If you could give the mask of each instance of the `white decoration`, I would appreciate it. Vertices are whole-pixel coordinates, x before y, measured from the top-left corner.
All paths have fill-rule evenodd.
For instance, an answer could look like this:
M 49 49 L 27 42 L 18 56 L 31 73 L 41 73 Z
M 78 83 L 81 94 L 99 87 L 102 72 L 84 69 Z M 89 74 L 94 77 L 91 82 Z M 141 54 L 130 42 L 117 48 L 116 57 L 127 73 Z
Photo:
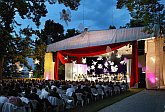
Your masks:
M 108 62 L 107 61 L 104 63 L 105 67 L 109 68 L 108 67 Z
M 105 67 L 103 71 L 105 74 L 107 71 L 107 69 Z
M 125 65 L 128 61 L 128 60 L 125 56 L 124 60 L 120 61 L 120 64 Z
M 98 64 L 98 68 L 101 69 L 103 68 L 102 64 Z
M 117 72 L 118 68 L 118 66 L 116 64 L 115 66 L 111 66 L 111 71 L 113 72 Z
M 8 66 L 11 66 L 12 64 L 13 63 L 8 63 Z
M 118 58 L 121 58 L 121 55 L 119 54 L 118 53 L 116 57 Z
M 110 64 L 110 65 L 114 65 L 114 62 L 108 61 Z
M 94 64 L 93 66 L 92 64 L 91 69 L 94 70 L 95 68 Z
M 23 70 L 23 66 L 20 66 L 20 62 L 19 61 L 15 63 L 16 67 L 17 67 L 17 71 L 20 72 Z
M 121 63 L 119 64 L 123 64 L 122 65 L 126 62 L 124 60 L 119 62 Z
M 95 65 L 98 63 L 94 61 L 93 62 L 92 64 Z
M 19 61 L 14 64 L 18 67 L 19 65 L 20 67 L 20 62 Z
M 63 58 L 65 59 L 63 60 L 68 60 L 68 56 L 67 56 Z
M 103 60 L 102 57 L 103 56 L 100 56 L 96 59 L 99 60 Z
M 20 66 L 18 69 L 18 70 L 20 73 L 23 69 L 24 68 Z
M 82 63 L 85 64 L 86 62 L 86 58 L 82 58 Z
M 90 67 L 87 67 L 87 71 L 91 72 L 90 71 Z
M 123 60 L 124 61 L 120 61 L 120 64 L 124 65 L 128 62 L 126 62 Z
M 71 62 L 74 64 L 78 63 L 77 62 L 76 60 Z
M 40 61 L 37 59 L 35 59 L 34 62 L 34 64 L 38 64 L 38 66 Z
M 69 24 L 67 23 L 71 21 L 71 13 L 69 9 L 65 10 L 64 8 L 61 13 L 60 11 L 60 19 L 64 20 L 66 24 L 67 25 Z

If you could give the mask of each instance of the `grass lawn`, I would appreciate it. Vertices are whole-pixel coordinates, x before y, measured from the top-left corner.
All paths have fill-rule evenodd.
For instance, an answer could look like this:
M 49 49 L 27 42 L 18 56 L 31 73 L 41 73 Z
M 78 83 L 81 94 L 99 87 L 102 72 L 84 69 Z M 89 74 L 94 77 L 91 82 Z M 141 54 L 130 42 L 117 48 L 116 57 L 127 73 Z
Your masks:
M 100 101 L 93 102 L 89 104 L 84 106 L 84 107 L 79 106 L 75 108 L 72 110 L 70 111 L 77 112 L 96 112 L 110 105 L 112 105 L 112 104 L 117 102 L 125 98 L 135 94 L 143 90 L 144 89 L 129 89 L 129 91 L 122 93 L 122 94 L 109 97 L 104 98 L 103 100 L 98 100 Z

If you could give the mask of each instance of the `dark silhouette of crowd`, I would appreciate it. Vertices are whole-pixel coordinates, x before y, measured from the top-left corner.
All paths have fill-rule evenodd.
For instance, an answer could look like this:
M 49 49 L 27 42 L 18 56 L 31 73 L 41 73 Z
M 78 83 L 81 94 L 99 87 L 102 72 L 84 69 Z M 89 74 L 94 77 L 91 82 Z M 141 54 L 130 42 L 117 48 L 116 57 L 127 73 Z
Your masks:
M 120 93 L 128 90 L 128 86 L 129 85 L 124 82 L 120 83 L 108 82 L 101 82 L 97 81 L 93 82 L 89 81 L 79 81 L 48 80 L 33 80 L 29 79 L 27 80 L 22 79 L 18 80 L 1 80 L 0 83 L 0 112 L 11 112 L 9 111 L 14 110 L 17 112 L 63 112 L 81 105 L 82 106 L 96 101 L 115 94 L 120 94 Z

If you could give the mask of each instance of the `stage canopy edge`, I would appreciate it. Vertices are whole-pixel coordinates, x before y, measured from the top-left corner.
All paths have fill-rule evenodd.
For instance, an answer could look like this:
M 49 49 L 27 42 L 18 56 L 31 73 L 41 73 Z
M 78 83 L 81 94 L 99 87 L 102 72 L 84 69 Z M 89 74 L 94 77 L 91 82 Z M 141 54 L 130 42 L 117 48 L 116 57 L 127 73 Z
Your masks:
M 47 52 L 54 52 L 62 50 L 76 49 L 81 48 L 95 46 L 97 46 L 109 44 L 118 43 L 132 41 L 142 39 L 149 38 L 154 36 L 154 34 L 148 34 L 143 32 L 144 27 L 135 27 L 137 28 L 132 28 L 114 29 L 108 30 L 92 31 L 88 31 L 73 37 L 51 44 L 47 46 Z

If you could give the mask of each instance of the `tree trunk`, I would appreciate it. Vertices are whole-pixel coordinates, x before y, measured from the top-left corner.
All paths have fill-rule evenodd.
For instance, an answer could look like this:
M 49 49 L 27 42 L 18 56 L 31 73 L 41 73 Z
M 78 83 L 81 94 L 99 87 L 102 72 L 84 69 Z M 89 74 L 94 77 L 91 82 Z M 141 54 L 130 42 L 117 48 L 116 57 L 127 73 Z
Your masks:
M 4 60 L 4 56 L 2 55 L 0 55 L 0 80 L 2 80 L 3 68 Z

